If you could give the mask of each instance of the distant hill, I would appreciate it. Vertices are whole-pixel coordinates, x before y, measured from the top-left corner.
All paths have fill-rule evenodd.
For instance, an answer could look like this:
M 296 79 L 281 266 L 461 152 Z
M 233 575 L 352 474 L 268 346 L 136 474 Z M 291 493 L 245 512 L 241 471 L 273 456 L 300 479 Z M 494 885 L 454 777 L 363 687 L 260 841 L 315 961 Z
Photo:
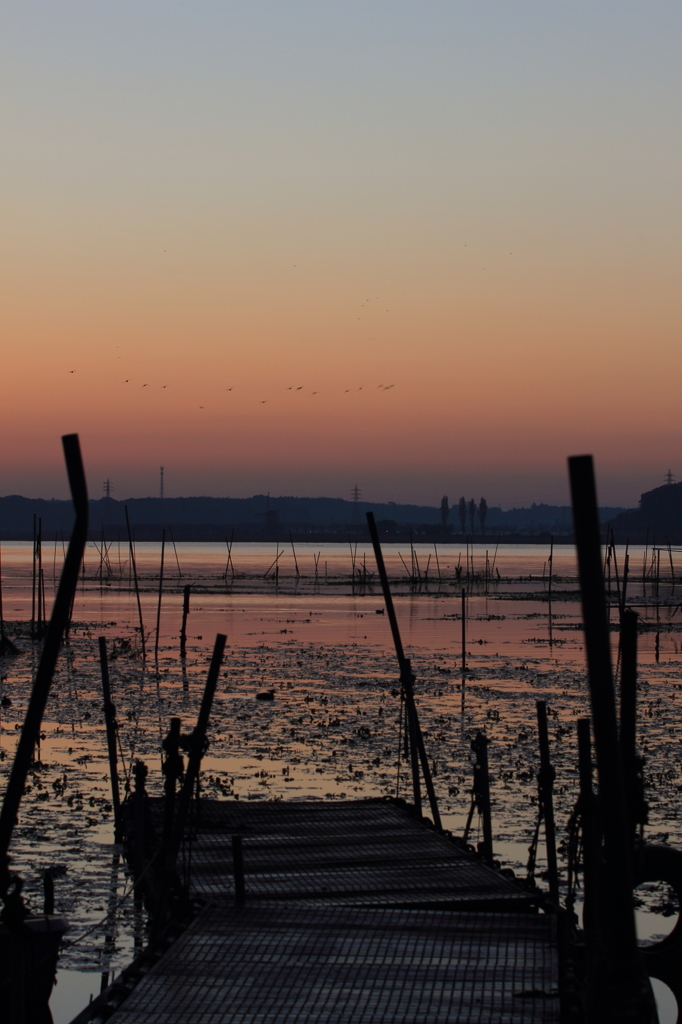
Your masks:
M 234 530 L 236 540 L 287 539 L 290 530 L 297 539 L 337 539 L 348 534 L 364 536 L 366 532 L 365 512 L 372 510 L 386 539 L 400 539 L 412 533 L 419 539 L 453 540 L 462 536 L 457 507 L 451 508 L 447 528 L 442 527 L 439 507 L 392 503 L 352 502 L 344 499 L 255 496 L 243 499 L 204 497 L 130 499 L 124 502 L 104 497 L 90 502 L 91 535 L 97 537 L 103 528 L 107 537 L 126 536 L 125 506 L 137 540 L 160 539 L 162 528 L 170 528 L 176 540 L 221 540 Z M 34 515 L 42 521 L 43 536 L 49 539 L 62 532 L 67 537 L 73 521 L 71 501 L 32 499 L 13 495 L 0 498 L 0 536 L 4 539 L 27 539 L 32 536 Z M 486 535 L 526 538 L 553 535 L 557 537 L 570 535 L 572 528 L 570 506 L 534 505 L 505 511 L 498 507 L 489 508 L 486 523 Z M 612 521 L 625 510 L 621 508 L 604 508 L 600 510 L 601 522 Z M 481 537 L 480 521 L 475 521 L 475 535 Z
M 641 495 L 638 509 L 626 510 L 616 518 L 613 524 L 614 531 L 621 540 L 627 537 L 634 541 L 643 541 L 648 534 L 651 540 L 655 538 L 662 542 L 667 541 L 678 543 L 682 541 L 682 482 L 663 485 Z

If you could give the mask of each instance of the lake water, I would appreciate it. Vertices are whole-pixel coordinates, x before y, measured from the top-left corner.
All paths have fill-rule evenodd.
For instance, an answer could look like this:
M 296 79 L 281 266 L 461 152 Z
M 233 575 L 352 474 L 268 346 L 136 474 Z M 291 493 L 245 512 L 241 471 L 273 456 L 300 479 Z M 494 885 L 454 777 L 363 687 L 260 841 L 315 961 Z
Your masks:
M 399 762 L 397 663 L 369 546 L 295 545 L 235 544 L 228 564 L 225 544 L 166 544 L 157 658 L 155 652 L 161 551 L 159 544 L 138 544 L 135 553 L 147 657 L 142 660 L 138 611 L 127 544 L 88 545 L 70 639 L 59 662 L 46 715 L 37 763 L 29 781 L 12 847 L 13 866 L 24 875 L 29 902 L 40 910 L 42 870 L 57 866 L 56 905 L 72 922 L 52 1003 L 56 1024 L 66 1024 L 111 973 L 124 967 L 144 940 L 145 919 L 130 896 L 130 879 L 114 845 L 96 637 L 107 637 L 125 770 L 139 757 L 149 766 L 148 790 L 157 795 L 162 784 L 160 746 L 171 716 L 180 716 L 185 731 L 194 725 L 215 633 L 227 633 L 227 648 L 210 727 L 211 744 L 203 765 L 203 792 L 209 796 L 248 800 L 358 797 L 397 793 L 408 798 L 406 762 Z M 471 799 L 471 738 L 481 729 L 490 739 L 495 854 L 523 875 L 537 814 L 537 699 L 549 704 L 552 756 L 556 771 L 556 818 L 561 840 L 577 796 L 575 721 L 590 713 L 573 548 L 556 546 L 549 585 L 548 548 L 492 545 L 462 551 L 451 546 L 384 547 L 404 645 L 415 669 L 418 706 L 444 826 L 461 835 Z M 639 745 L 647 760 L 648 836 L 682 846 L 679 798 L 681 755 L 679 724 L 682 684 L 677 553 L 658 552 L 633 547 L 629 553 L 628 603 L 640 613 Z M 7 774 L 40 651 L 29 635 L 32 600 L 31 545 L 4 542 L 2 550 L 4 618 L 23 655 L 1 661 L 3 707 L 0 728 L 0 771 Z M 63 555 L 61 545 L 44 544 L 41 561 L 48 614 Z M 615 664 L 617 660 L 617 588 L 622 586 L 624 551 L 609 563 Z M 186 662 L 178 658 L 183 591 L 191 585 Z M 670 927 L 647 913 L 646 900 L 639 918 L 644 937 Z M 462 589 L 466 590 L 466 675 L 462 675 Z M 275 691 L 273 702 L 257 702 L 254 694 L 267 688 Z

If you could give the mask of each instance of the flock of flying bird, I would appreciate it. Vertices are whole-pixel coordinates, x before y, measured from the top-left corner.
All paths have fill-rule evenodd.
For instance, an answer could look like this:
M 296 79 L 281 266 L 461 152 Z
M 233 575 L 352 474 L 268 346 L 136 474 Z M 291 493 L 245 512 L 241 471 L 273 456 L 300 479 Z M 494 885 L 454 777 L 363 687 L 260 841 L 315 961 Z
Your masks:
M 375 389 L 360 386 L 362 387 L 344 389 L 343 393 L 348 394 L 355 391 L 370 391 Z M 393 384 L 388 385 L 384 384 L 377 384 L 376 389 L 386 391 L 393 389 L 397 385 Z M 308 390 L 303 386 L 289 386 L 285 391 L 299 392 Z M 145 383 L 140 385 L 140 389 L 149 387 L 150 383 Z M 320 393 L 317 390 L 310 392 L 311 397 Z M 132 383 L 131 378 L 123 380 L 125 384 Z M 267 404 L 267 399 L 263 400 L 259 400 L 259 404 Z M 224 389 L 227 392 L 231 392 L 235 389 L 232 387 Z M 169 385 L 162 385 L 161 390 L 166 389 Z M 69 373 L 74 374 L 76 370 L 70 370 Z M 199 409 L 205 408 L 202 404 Z

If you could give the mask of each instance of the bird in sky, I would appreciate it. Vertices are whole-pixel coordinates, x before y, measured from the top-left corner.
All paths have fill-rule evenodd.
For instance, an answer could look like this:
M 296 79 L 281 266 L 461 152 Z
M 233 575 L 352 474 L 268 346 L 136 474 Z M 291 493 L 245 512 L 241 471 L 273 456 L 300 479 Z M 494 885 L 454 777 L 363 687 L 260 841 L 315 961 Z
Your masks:
M 75 370 L 72 370 L 68 372 L 72 373 L 71 374 L 75 373 Z
M 297 387 L 296 390 L 301 390 L 303 389 L 301 385 L 300 387 Z

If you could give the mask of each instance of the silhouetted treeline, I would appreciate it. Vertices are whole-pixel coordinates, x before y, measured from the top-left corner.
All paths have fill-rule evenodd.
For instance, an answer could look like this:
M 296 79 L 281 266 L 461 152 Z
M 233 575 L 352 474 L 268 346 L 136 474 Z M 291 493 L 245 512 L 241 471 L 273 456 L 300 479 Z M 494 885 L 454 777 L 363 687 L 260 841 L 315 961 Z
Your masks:
M 489 507 L 484 499 L 460 499 L 455 518 L 445 497 L 437 507 L 392 503 L 355 502 L 330 498 L 272 497 L 258 495 L 244 499 L 202 497 L 130 499 L 126 501 L 104 498 L 90 501 L 91 535 L 98 538 L 103 527 L 107 536 L 125 535 L 125 508 L 126 504 L 137 540 L 159 540 L 163 528 L 172 528 L 175 540 L 210 541 L 222 540 L 234 530 L 235 540 L 286 539 L 290 530 L 298 540 L 338 540 L 349 535 L 365 537 L 365 512 L 372 510 L 378 523 L 382 524 L 384 538 L 398 540 L 410 538 L 445 542 L 459 540 L 466 536 L 479 539 L 494 536 L 525 539 L 547 535 L 568 536 L 572 530 L 570 506 L 539 505 L 504 511 L 498 507 Z M 8 496 L 0 499 L 0 536 L 4 539 L 31 539 L 33 530 L 33 516 L 41 518 L 43 537 L 49 540 L 62 533 L 67 536 L 73 523 L 72 502 Z M 622 508 L 603 508 L 601 512 L 602 522 L 614 521 Z

